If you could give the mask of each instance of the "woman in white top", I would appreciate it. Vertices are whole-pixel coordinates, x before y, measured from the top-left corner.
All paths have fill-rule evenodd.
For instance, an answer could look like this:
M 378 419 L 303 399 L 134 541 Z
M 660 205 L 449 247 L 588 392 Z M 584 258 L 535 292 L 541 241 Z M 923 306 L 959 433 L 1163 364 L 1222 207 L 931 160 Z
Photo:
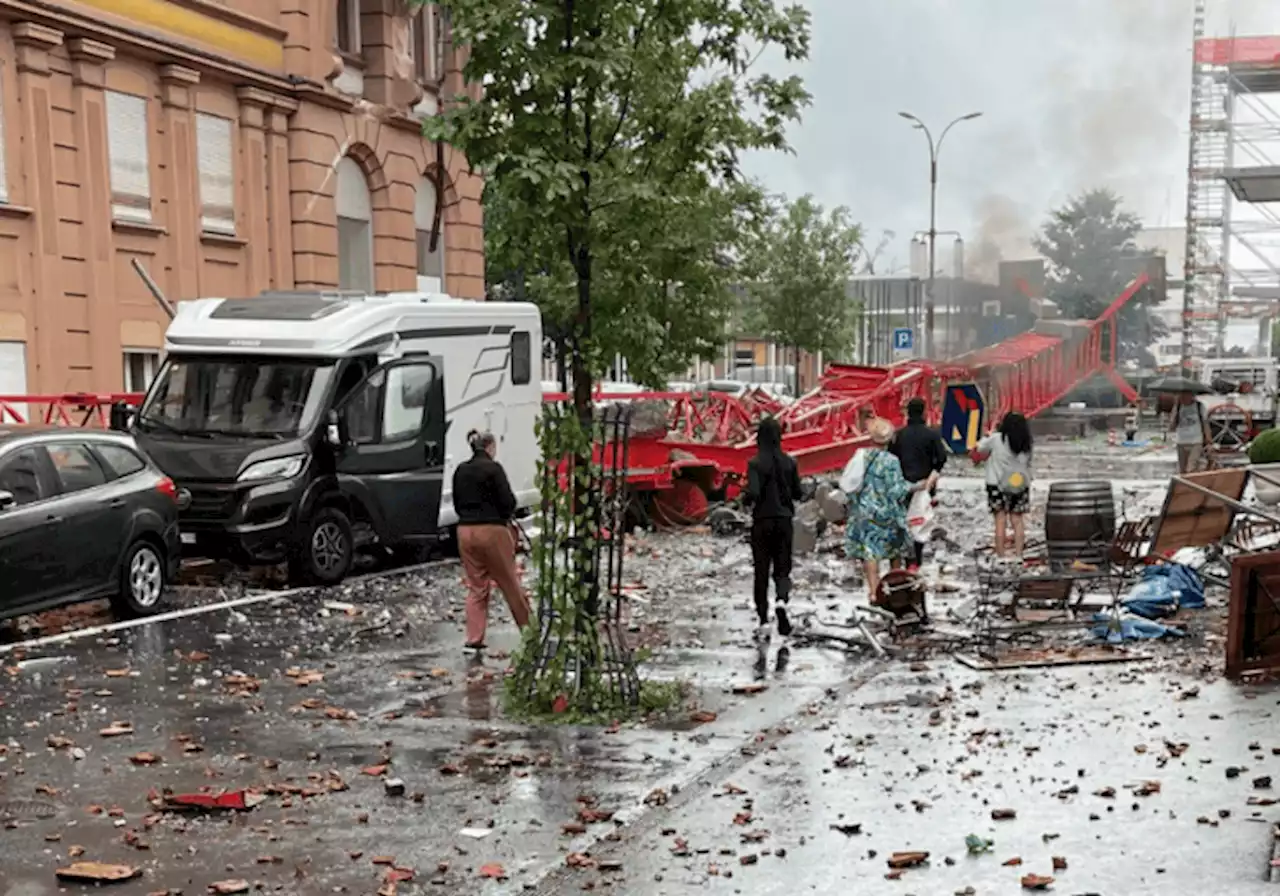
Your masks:
M 1010 541 L 1007 529 L 1012 526 L 1012 555 L 1021 559 L 1025 543 L 1025 515 L 1030 509 L 1032 438 L 1027 419 L 1020 413 L 1010 412 L 1002 420 L 997 430 L 979 442 L 974 451 L 976 460 L 986 460 L 986 488 L 989 508 L 994 515 L 996 556 L 1002 557 L 1009 553 Z

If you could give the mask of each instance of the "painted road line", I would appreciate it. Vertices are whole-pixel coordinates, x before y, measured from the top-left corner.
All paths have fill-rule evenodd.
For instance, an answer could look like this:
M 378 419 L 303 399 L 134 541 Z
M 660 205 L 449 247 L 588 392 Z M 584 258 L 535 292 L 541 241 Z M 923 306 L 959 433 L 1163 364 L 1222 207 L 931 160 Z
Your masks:
M 249 606 L 276 600 L 283 600 L 320 590 L 312 586 L 275 591 L 260 591 L 247 594 L 242 597 L 205 605 L 166 612 L 136 619 L 113 622 L 9 644 L 0 644 L 0 656 L 20 650 L 31 650 L 84 638 L 117 632 L 147 625 Z M 422 570 L 458 564 L 457 559 L 447 559 L 381 572 L 369 573 L 344 580 L 344 586 L 378 578 L 389 578 Z

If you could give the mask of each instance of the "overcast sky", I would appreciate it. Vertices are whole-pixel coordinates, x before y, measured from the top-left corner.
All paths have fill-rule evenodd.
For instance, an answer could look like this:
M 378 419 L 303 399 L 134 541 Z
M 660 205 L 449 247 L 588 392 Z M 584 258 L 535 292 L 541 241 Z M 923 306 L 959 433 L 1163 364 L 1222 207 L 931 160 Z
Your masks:
M 1184 215 L 1193 0 L 803 0 L 812 13 L 813 38 L 810 61 L 796 68 L 814 98 L 804 122 L 791 133 L 794 156 L 772 154 L 752 158 L 748 170 L 773 190 L 793 196 L 810 193 L 826 206 L 846 205 L 863 224 L 872 246 L 883 229 L 898 235 L 877 271 L 908 264 L 908 239 L 928 224 L 928 157 L 925 137 L 897 115 L 901 109 L 919 115 L 936 134 L 954 117 L 978 110 L 984 117 L 953 127 L 941 149 L 938 228 L 964 232 L 971 269 L 979 264 L 985 243 L 1015 257 L 1050 208 L 1079 190 L 1105 185 L 1117 191 L 1150 226 L 1181 225 Z M 1212 0 L 1211 29 L 1227 36 L 1234 20 L 1237 34 L 1280 33 L 1280 0 Z

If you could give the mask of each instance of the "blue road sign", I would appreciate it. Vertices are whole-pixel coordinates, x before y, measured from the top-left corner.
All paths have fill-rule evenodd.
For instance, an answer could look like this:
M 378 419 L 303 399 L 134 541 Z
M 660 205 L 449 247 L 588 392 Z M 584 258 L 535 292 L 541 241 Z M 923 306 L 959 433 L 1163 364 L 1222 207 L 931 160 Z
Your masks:
M 955 455 L 965 455 L 976 446 L 982 435 L 985 419 L 985 402 L 977 385 L 973 383 L 947 385 L 941 419 L 941 434 L 944 441 Z
M 913 349 L 913 330 L 910 328 L 896 328 L 893 332 L 893 349 L 899 351 L 909 351 Z

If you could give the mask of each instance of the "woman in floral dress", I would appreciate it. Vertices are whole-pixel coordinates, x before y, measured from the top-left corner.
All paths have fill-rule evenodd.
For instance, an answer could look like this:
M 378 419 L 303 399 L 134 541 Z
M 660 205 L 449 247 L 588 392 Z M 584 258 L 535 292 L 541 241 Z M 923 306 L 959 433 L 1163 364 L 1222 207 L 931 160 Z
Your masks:
M 840 485 L 847 497 L 849 510 L 846 532 L 846 556 L 862 561 L 871 603 L 878 603 L 881 563 L 886 560 L 896 564 L 914 557 L 914 546 L 908 529 L 907 516 L 908 501 L 912 493 L 933 487 L 937 480 L 937 472 L 914 484 L 904 478 L 899 459 L 886 449 L 895 431 L 887 420 L 877 418 L 870 421 L 866 428 L 873 445 L 857 452 L 844 471 Z

